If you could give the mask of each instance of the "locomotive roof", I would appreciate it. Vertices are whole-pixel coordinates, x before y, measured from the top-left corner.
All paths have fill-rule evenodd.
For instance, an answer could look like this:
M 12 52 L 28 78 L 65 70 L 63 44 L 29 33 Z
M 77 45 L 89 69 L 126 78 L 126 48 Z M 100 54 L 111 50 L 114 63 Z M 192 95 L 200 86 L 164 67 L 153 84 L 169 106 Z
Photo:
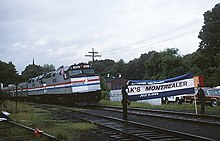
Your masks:
M 77 64 L 79 65 L 73 64 L 75 65 L 65 66 L 66 67 L 62 66 L 57 69 L 57 70 L 46 73 L 33 78 L 31 78 L 27 81 L 34 80 L 40 80 L 50 75 L 62 73 L 60 72 L 63 71 L 65 72 L 71 69 L 75 69 L 86 68 L 91 68 L 93 67 L 89 64 Z

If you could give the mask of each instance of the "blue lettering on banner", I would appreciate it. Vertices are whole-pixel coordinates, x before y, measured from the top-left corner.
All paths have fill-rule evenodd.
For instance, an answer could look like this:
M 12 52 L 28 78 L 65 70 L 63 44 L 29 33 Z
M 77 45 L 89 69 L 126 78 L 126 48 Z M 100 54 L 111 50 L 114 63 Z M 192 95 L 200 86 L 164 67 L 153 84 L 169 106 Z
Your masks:
M 188 94 L 194 93 L 194 86 L 193 77 L 191 73 L 173 78 L 171 78 L 163 80 L 129 80 L 128 83 L 129 84 L 128 87 L 127 91 L 128 95 L 128 100 L 132 101 L 143 100 L 158 98 L 173 96 L 177 95 Z
M 145 94 L 129 95 L 128 98 L 129 102 L 130 101 L 145 100 L 159 98 L 172 96 L 177 95 L 187 94 L 190 93 L 194 93 L 194 88 L 189 88 L 187 89 L 177 90 L 165 92 L 153 93 Z

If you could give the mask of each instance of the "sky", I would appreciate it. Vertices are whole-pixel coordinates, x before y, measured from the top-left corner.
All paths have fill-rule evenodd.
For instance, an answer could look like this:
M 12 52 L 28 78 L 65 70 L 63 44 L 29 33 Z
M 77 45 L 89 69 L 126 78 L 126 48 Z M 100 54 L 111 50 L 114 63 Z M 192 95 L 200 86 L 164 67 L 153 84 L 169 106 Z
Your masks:
M 92 58 L 84 56 L 91 55 L 92 47 L 101 57 L 97 57 L 98 60 L 111 59 L 115 61 L 122 59 L 126 62 L 140 57 L 141 54 L 151 51 L 163 51 L 168 48 L 178 48 L 180 56 L 195 52 L 198 48 L 199 42 L 198 35 L 203 25 L 203 15 L 207 10 L 211 10 L 220 0 L 0 0 L 0 60 L 6 62 L 12 61 L 19 73 L 23 71 L 27 65 L 32 64 L 34 58 L 35 64 L 43 66 L 45 64 L 52 64 L 57 68 L 62 65 L 66 66 L 71 64 L 90 61 Z

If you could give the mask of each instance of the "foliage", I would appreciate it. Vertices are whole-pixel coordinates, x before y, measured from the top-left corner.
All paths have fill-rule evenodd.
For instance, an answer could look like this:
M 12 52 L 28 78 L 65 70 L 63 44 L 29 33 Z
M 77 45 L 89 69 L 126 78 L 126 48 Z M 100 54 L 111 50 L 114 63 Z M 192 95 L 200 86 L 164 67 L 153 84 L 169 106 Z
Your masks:
M 110 75 L 111 76 L 116 77 L 121 74 L 124 74 L 125 72 L 125 63 L 123 59 L 120 59 L 119 61 L 115 63 L 109 71 Z
M 32 78 L 40 75 L 44 73 L 45 72 L 43 67 L 42 66 L 33 64 L 34 65 L 29 65 L 24 69 L 26 70 L 22 71 L 22 73 L 23 77 L 27 80 L 30 78 Z
M 218 4 L 216 4 L 214 8 L 204 13 L 204 25 L 201 30 L 198 37 L 201 39 L 200 46 L 199 44 L 199 49 L 196 51 L 203 55 L 202 56 L 200 61 L 204 65 L 200 67 L 203 71 L 205 75 L 208 79 L 209 80 L 205 82 L 209 85 L 213 86 L 215 86 L 220 84 L 219 73 L 220 63 L 219 59 L 220 47 L 220 3 Z
M 51 64 L 45 64 L 43 65 L 44 71 L 44 72 L 48 72 L 55 71 L 55 66 Z
M 32 64 L 31 64 L 27 66 L 23 72 L 22 70 L 22 76 L 25 80 L 25 81 L 29 79 L 30 78 L 32 78 L 38 76 L 47 72 L 50 72 L 55 70 L 55 66 L 51 64 L 44 64 L 43 66 Z
M 149 53 L 147 54 L 141 54 L 140 58 L 137 58 L 128 62 L 129 63 L 125 64 L 125 74 L 121 75 L 125 77 L 123 78 L 136 79 L 143 79 L 145 74 L 145 70 L 144 72 L 145 68 L 144 65 L 145 59 L 146 61 L 149 57 Z
M 149 59 L 145 61 L 145 70 L 146 74 L 145 75 L 145 79 L 163 79 L 173 77 L 187 73 L 187 68 L 183 62 L 182 56 L 178 55 L 178 49 L 172 48 L 170 49 L 166 49 L 165 51 L 161 52 L 150 52 Z
M 164 79 L 173 77 L 181 75 L 187 73 L 192 72 L 194 76 L 199 75 L 205 76 L 205 82 L 206 86 L 216 86 L 220 84 L 220 68 L 218 64 L 220 64 L 220 53 L 216 53 L 215 57 L 214 57 L 217 63 L 213 68 L 212 63 L 212 57 L 203 57 L 207 55 L 203 51 L 199 49 L 195 52 L 191 54 L 188 54 L 184 56 L 179 55 L 178 49 L 174 48 L 169 48 L 161 52 L 151 51 L 141 55 L 140 58 L 137 58 L 126 63 L 122 60 L 116 62 L 110 67 L 106 67 L 105 63 L 101 65 L 102 60 L 96 63 L 100 75 L 107 79 L 106 75 L 107 70 L 111 76 L 117 77 L 118 74 L 121 74 L 123 78 L 128 79 L 153 79 L 151 80 L 160 79 Z
M 108 95 L 109 89 L 107 85 L 106 86 L 106 82 L 105 79 L 101 76 L 100 75 L 100 79 L 101 91 L 102 89 L 101 94 L 101 98 L 104 99 L 109 100 L 109 96 Z
M 96 73 L 104 77 L 105 76 L 107 76 L 110 70 L 115 63 L 115 61 L 108 59 L 104 59 L 106 60 L 96 60 L 94 64 L 95 64 L 94 67 L 95 73 Z
M 0 60 L 0 83 L 3 83 L 5 85 L 16 83 L 18 81 L 17 78 L 18 80 L 18 75 L 14 64 L 11 62 L 7 63 Z
M 215 56 L 216 53 L 220 52 L 220 2 L 218 5 L 217 3 L 213 9 L 208 11 L 204 13 L 204 24 L 205 24 L 200 32 L 198 37 L 202 40 L 200 43 L 199 47 L 200 49 L 205 51 L 205 53 L 211 55 L 211 56 Z

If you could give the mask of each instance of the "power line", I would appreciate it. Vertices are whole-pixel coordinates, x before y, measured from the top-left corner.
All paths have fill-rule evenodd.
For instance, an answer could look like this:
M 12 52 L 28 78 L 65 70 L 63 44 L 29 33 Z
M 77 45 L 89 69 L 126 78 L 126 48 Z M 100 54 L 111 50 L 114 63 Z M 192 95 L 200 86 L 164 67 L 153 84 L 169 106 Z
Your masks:
M 184 25 L 182 25 L 178 27 L 168 31 L 154 36 L 144 39 L 131 43 L 130 43 L 126 45 L 111 49 L 106 51 L 102 51 L 101 53 L 105 53 L 104 54 L 108 52 L 116 52 L 117 50 L 121 50 L 122 48 L 126 48 L 127 50 L 127 47 L 140 44 L 141 43 L 142 43 L 151 39 L 157 38 L 161 36 L 163 36 L 167 34 L 175 31 L 179 29 L 183 29 L 183 28 L 191 26 L 197 24 L 195 23 L 200 23 L 200 19 L 196 19 L 191 22 Z M 192 32 L 194 30 L 198 28 L 196 28 L 191 30 L 190 31 L 178 34 L 177 36 L 176 34 L 176 37 L 183 34 L 183 35 L 189 33 L 187 32 Z M 173 38 L 172 36 L 171 38 L 169 38 L 161 41 L 164 42 L 170 40 L 174 39 Z M 135 49 L 130 49 L 128 50 L 133 50 L 138 48 L 133 48 Z M 175 40 L 175 35 L 174 38 Z M 159 43 L 161 42 L 160 40 Z M 155 44 L 154 42 L 153 44 Z M 156 43 L 157 45 L 157 42 Z
M 173 40 L 180 37 L 185 36 L 189 34 L 193 33 L 199 29 L 200 28 L 196 28 L 194 29 L 193 29 L 189 31 L 175 35 L 176 36 L 169 37 L 165 39 L 155 42 L 150 44 L 137 47 L 129 49 L 128 48 L 123 51 L 124 52 L 128 52 L 134 50 L 138 50 L 143 48 L 147 48 L 145 47 L 150 48 L 152 46 L 162 43 L 172 40 Z M 120 48 L 116 48 L 118 49 L 115 49 L 111 51 L 108 52 L 116 52 L 113 54 L 121 53 L 121 51 L 117 51 L 122 49 Z M 137 43 L 132 43 L 132 45 L 134 45 Z M 131 45 L 130 43 L 128 46 Z
M 91 55 L 85 55 L 85 57 L 92 57 L 92 66 L 94 66 L 94 61 L 95 59 L 93 58 L 97 57 L 101 57 L 101 55 L 94 55 L 99 53 L 97 52 L 95 52 L 94 49 L 93 47 L 91 52 L 87 52 L 93 54 Z

